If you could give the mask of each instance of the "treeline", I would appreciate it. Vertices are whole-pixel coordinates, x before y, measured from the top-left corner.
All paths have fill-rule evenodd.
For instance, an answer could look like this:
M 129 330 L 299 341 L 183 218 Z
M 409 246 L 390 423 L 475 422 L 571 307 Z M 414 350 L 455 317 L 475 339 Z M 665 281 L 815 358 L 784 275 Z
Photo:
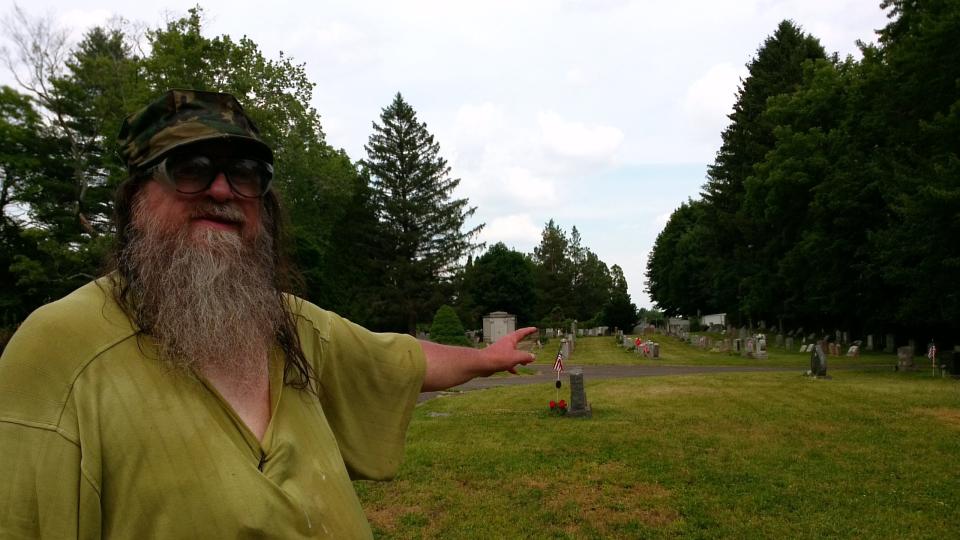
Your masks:
M 876 45 L 859 43 L 862 60 L 827 55 L 818 40 L 789 21 L 782 22 L 748 65 L 750 75 L 742 81 L 734 109 L 700 199 L 691 200 L 676 210 L 657 240 L 647 266 L 648 290 L 657 305 L 670 314 L 726 312 L 736 324 L 765 323 L 811 331 L 841 329 L 860 334 L 886 332 L 923 339 L 960 342 L 960 157 L 960 2 L 886 0 L 881 6 L 890 17 Z
M 364 158 L 357 161 L 326 143 L 319 114 L 309 106 L 314 86 L 302 65 L 281 54 L 278 59 L 267 59 L 250 38 L 208 37 L 202 33 L 202 10 L 198 7 L 158 28 L 137 34 L 123 21 L 90 30 L 76 46 L 69 47 L 63 33 L 15 8 L 4 24 L 10 43 L 2 58 L 17 77 L 19 88 L 0 87 L 0 326 L 8 332 L 38 306 L 61 297 L 98 275 L 113 238 L 112 192 L 128 175 L 117 153 L 116 135 L 122 119 L 172 87 L 232 92 L 239 99 L 276 153 L 275 186 L 289 214 L 288 248 L 302 274 L 301 295 L 373 329 L 411 332 L 430 321 L 441 304 L 453 304 L 469 329 L 480 327 L 480 314 L 496 309 L 514 311 L 524 324 L 573 318 L 617 321 L 622 326 L 633 325 L 635 315 L 620 268 L 609 268 L 581 244 L 575 228 L 571 240 L 551 222 L 544 231 L 544 245 L 531 257 L 497 244 L 475 260 L 468 258 L 484 249 L 476 237 L 482 226 L 464 227 L 476 209 L 452 195 L 459 182 L 439 153 L 439 144 L 399 93 L 374 123 Z M 573 300 L 583 290 L 589 300 Z

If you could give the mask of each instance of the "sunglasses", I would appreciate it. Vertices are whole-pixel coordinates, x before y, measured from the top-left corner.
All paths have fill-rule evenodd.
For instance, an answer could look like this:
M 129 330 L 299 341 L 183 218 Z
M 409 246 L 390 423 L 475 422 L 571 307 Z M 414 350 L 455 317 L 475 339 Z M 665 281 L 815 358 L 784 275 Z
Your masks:
M 225 158 L 213 159 L 204 155 L 189 154 L 168 156 L 150 170 L 155 177 L 162 180 L 173 186 L 177 192 L 184 194 L 196 194 L 207 190 L 220 172 L 224 173 L 231 190 L 242 197 L 253 198 L 262 197 L 269 189 L 273 174 L 273 165 L 260 160 L 241 158 Z

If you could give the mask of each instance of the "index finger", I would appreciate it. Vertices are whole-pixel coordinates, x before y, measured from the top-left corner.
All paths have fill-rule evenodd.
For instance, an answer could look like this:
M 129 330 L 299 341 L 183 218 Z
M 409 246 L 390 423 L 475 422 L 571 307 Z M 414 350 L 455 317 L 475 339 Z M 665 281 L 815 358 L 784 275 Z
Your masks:
M 537 332 L 537 327 L 526 327 L 515 331 L 514 334 L 517 343 L 529 337 Z

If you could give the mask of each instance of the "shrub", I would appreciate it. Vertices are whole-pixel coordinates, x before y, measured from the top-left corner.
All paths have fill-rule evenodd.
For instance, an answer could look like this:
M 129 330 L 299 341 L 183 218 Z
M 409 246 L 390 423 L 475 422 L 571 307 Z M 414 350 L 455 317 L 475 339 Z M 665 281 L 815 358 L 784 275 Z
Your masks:
M 453 308 L 447 305 L 442 305 L 437 311 L 434 317 L 430 330 L 430 340 L 436 343 L 451 345 L 472 346 L 465 334 L 464 328 L 459 318 Z

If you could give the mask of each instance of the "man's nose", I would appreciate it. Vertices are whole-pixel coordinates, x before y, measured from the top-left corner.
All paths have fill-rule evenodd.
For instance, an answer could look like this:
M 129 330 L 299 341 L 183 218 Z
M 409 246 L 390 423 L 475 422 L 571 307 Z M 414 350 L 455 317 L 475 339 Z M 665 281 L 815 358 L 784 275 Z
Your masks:
M 219 172 L 206 191 L 207 195 L 213 199 L 219 202 L 230 200 L 234 198 L 234 195 L 230 185 L 224 173 L 223 172 Z

